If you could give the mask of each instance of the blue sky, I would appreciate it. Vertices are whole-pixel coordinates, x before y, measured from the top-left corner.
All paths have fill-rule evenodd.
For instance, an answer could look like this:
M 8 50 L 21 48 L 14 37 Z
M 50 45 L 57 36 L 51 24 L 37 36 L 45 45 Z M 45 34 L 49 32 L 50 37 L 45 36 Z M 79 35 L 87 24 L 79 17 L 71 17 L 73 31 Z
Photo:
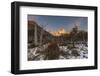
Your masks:
M 88 18 L 87 17 L 83 17 L 71 16 L 53 16 L 47 15 L 49 16 L 45 15 L 47 16 L 43 15 L 28 15 L 28 20 L 35 21 L 36 22 L 41 26 L 42 25 L 46 25 L 46 27 L 45 27 L 47 31 L 52 32 L 59 30 L 60 28 L 64 28 L 66 32 L 70 32 L 72 28 L 76 25 L 78 25 L 81 31 L 82 30 L 87 31 L 88 23 Z

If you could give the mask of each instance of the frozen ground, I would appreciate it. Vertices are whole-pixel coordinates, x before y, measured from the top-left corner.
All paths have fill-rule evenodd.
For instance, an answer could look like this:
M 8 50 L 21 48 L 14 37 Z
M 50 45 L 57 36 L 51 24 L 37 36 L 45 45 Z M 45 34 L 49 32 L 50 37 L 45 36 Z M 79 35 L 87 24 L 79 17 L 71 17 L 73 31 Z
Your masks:
M 82 45 L 78 44 L 80 45 L 75 45 L 79 48 L 73 49 L 73 50 L 77 50 L 77 52 L 79 55 L 80 56 L 76 56 L 72 54 L 72 50 L 71 50 L 67 49 L 67 46 L 60 46 L 59 48 L 66 53 L 66 52 L 70 54 L 67 56 L 67 59 L 79 59 L 88 58 L 88 48 L 86 46 Z M 64 57 L 60 56 L 61 59 L 66 59 L 66 57 L 62 58 Z
M 84 59 L 88 58 L 88 49 L 85 45 L 81 44 L 78 44 L 74 46 L 78 47 L 70 50 L 69 50 L 67 46 L 59 46 L 60 51 L 61 51 L 66 54 L 62 55 L 59 55 L 59 59 Z M 37 47 L 29 49 L 28 50 L 28 60 L 44 60 L 45 55 L 40 53 L 41 52 L 45 50 L 48 46 L 50 44 L 46 44 L 41 47 Z

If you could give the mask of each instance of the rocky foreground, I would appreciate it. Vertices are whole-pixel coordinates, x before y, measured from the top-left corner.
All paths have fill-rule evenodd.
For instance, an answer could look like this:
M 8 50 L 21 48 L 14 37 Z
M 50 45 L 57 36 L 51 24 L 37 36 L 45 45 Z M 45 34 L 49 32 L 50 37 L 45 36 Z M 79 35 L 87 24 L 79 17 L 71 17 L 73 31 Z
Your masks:
M 50 60 L 65 59 L 87 59 L 88 57 L 88 47 L 86 45 L 82 44 L 76 44 L 75 47 L 72 48 L 68 46 L 59 46 L 58 44 L 54 44 L 49 43 L 45 44 L 45 45 L 32 48 L 29 48 L 28 51 L 28 61 L 39 60 Z

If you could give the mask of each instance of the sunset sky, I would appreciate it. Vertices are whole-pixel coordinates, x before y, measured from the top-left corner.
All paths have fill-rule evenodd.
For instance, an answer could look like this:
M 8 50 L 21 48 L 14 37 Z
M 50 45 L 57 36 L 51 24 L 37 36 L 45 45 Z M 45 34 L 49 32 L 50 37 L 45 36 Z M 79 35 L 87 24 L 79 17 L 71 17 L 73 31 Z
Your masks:
M 28 15 L 28 20 L 35 21 L 36 22 L 41 26 L 42 25 L 46 25 L 46 27 L 45 27 L 47 31 L 52 32 L 58 31 L 60 28 L 65 28 L 63 29 L 67 32 L 70 32 L 72 28 L 76 25 L 78 25 L 81 31 L 82 30 L 87 31 L 88 27 L 87 29 L 88 25 L 88 18 L 86 17 L 80 17 L 74 16 L 76 17 L 72 16 L 73 17 L 69 16 L 52 16 L 48 15 L 50 16 L 40 15 Z

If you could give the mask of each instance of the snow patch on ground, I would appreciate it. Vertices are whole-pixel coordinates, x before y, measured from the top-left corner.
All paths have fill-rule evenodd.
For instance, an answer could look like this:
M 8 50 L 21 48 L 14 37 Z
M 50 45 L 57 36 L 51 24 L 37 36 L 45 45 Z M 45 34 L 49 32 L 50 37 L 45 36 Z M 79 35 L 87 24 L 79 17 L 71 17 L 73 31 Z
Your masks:
M 86 58 L 84 59 L 88 58 L 88 47 L 87 47 L 83 44 L 78 44 L 74 46 L 79 47 L 74 49 L 75 51 L 76 49 L 76 55 L 78 52 L 79 56 L 78 56 L 72 54 L 72 50 L 69 50 L 67 46 L 59 46 L 60 51 L 62 51 L 66 54 L 64 56 L 60 55 L 59 58 L 60 59 L 82 59 Z M 37 47 L 28 49 L 28 59 L 31 60 L 44 60 L 44 55 L 39 53 L 40 51 L 44 51 L 48 46 L 48 44 L 45 45 L 41 46 L 43 47 Z

